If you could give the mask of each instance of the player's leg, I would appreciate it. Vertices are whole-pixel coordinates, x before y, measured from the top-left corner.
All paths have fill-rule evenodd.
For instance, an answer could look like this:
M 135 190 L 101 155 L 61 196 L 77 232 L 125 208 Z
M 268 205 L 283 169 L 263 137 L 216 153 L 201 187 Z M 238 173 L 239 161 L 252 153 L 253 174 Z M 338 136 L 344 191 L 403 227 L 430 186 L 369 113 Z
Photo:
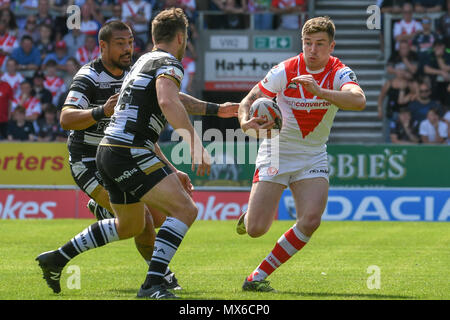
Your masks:
M 165 292 L 161 286 L 164 282 L 164 275 L 167 267 L 176 252 L 189 228 L 195 220 L 197 215 L 197 208 L 195 204 L 184 189 L 176 174 L 170 174 L 163 179 L 145 194 L 141 197 L 141 201 L 145 202 L 147 206 L 157 209 L 167 216 L 156 236 L 154 253 L 149 268 L 146 279 L 138 294 L 139 297 L 157 297 L 160 292 Z
M 297 221 L 294 227 L 306 238 L 310 238 L 320 225 L 322 215 L 325 209 L 327 203 L 329 184 L 327 179 L 320 177 L 314 178 L 297 181 L 292 183 L 290 187 L 294 198 L 297 214 Z
M 254 182 L 250 194 L 247 212 L 240 217 L 240 223 L 244 223 L 246 232 L 252 237 L 259 237 L 265 234 L 269 229 L 276 215 L 279 201 L 286 186 L 278 183 L 264 181 Z
M 308 158 L 305 167 L 309 167 L 308 171 L 299 170 L 298 173 L 291 176 L 289 186 L 292 192 L 296 206 L 297 214 L 297 223 L 281 236 L 270 253 L 247 279 L 243 286 L 243 290 L 258 291 L 270 291 L 271 288 L 265 279 L 306 245 L 310 237 L 320 224 L 321 217 L 326 205 L 328 194 L 328 177 L 327 158 L 325 152 Z
M 148 213 L 149 217 L 153 222 L 153 238 L 151 248 L 152 255 L 153 254 L 154 242 L 156 235 L 154 228 L 160 228 L 165 221 L 166 217 L 162 212 L 154 208 L 150 208 L 146 205 L 146 210 Z M 167 268 L 164 277 L 166 288 L 176 290 L 181 290 L 182 288 L 178 282 L 178 280 L 174 273 L 168 266 Z M 149 243 L 147 236 L 143 236 L 143 241 L 147 241 L 144 243 Z M 147 263 L 150 264 L 150 260 L 147 260 Z M 137 240 L 140 242 L 142 239 Z M 144 233 L 146 233 L 145 231 L 144 229 Z M 135 245 L 138 246 L 138 244 Z M 136 236 L 135 241 L 136 241 Z

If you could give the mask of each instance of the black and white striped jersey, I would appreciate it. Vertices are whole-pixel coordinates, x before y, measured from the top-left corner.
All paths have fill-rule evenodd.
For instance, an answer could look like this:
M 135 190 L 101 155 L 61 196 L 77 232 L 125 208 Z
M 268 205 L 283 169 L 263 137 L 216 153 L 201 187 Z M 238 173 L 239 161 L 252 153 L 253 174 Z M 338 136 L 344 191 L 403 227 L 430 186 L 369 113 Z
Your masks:
M 112 75 L 104 66 L 100 57 L 83 66 L 77 73 L 74 78 L 70 87 L 69 92 L 63 107 L 70 107 L 82 109 L 91 109 L 105 104 L 109 97 L 119 92 L 128 71 L 126 71 L 119 77 Z M 90 127 L 84 130 L 71 130 L 68 142 L 68 147 L 71 158 L 95 158 L 97 147 L 104 135 L 104 131 L 110 121 L 111 118 L 105 117 Z
M 159 106 L 156 91 L 156 79 L 161 76 L 167 77 L 171 79 L 180 86 L 184 73 L 182 63 L 169 53 L 162 50 L 156 50 L 142 55 L 134 65 L 125 79 L 121 89 L 119 99 L 109 125 L 105 131 L 105 137 L 100 144 L 107 144 L 128 146 L 143 147 L 153 150 L 156 142 L 167 121 Z

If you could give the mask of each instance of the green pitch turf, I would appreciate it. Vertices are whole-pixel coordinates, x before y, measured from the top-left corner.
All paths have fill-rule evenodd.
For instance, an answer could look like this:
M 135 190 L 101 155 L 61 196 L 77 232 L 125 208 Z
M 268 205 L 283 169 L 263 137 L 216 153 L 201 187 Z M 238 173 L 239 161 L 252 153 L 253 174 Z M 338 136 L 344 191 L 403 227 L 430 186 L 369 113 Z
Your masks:
M 268 278 L 278 293 L 248 293 L 241 290 L 242 281 L 272 249 L 277 239 L 292 225 L 294 221 L 275 221 L 269 233 L 258 239 L 237 235 L 234 230 L 235 221 L 197 221 L 188 233 L 171 265 L 184 289 L 178 295 L 183 299 L 262 299 L 266 300 L 281 299 L 285 300 L 300 299 L 450 299 L 450 225 L 445 223 L 383 222 L 324 222 L 306 247 Z M 56 249 L 94 220 L 1 220 L 0 225 L 0 299 L 135 299 L 136 292 L 146 276 L 147 266 L 134 247 L 133 240 L 121 241 L 82 254 L 74 259 L 64 270 L 61 280 L 62 293 L 52 294 L 42 278 L 41 271 L 34 259 L 41 252 Z M 373 271 L 368 273 L 368 266 L 377 266 L 379 271 L 379 289 L 369 289 L 368 284 L 376 285 Z M 70 274 L 68 266 L 78 266 L 80 273 L 80 289 L 67 287 L 76 286 L 73 269 Z

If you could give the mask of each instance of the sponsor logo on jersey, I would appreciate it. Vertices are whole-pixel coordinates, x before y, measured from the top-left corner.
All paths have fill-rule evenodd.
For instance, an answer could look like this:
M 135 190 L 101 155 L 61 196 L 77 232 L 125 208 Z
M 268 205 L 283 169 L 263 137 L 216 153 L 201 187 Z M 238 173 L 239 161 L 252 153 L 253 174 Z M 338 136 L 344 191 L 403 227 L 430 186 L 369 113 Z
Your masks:
M 99 88 L 102 89 L 104 89 L 111 88 L 111 84 L 108 82 L 100 82 L 99 84 Z
M 290 100 L 286 102 L 289 106 L 297 108 L 320 108 L 327 107 L 331 106 L 331 103 L 327 101 L 320 101 L 312 102 L 298 101 Z

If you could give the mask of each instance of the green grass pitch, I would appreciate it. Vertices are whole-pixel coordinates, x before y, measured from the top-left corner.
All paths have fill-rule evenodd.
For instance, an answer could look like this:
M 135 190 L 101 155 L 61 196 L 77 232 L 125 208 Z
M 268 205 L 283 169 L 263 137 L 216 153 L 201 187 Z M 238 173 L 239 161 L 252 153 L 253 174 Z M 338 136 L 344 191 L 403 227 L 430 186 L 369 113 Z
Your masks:
M 182 299 L 290 300 L 303 299 L 450 299 L 450 234 L 449 223 L 402 222 L 323 222 L 308 244 L 296 255 L 268 278 L 278 293 L 251 293 L 242 291 L 241 286 L 244 279 L 272 249 L 277 239 L 292 225 L 294 221 L 275 221 L 271 229 L 265 236 L 256 239 L 235 234 L 235 221 L 196 221 L 187 235 L 171 264 L 184 290 L 178 293 Z M 1 220 L 0 225 L 0 299 L 75 299 L 135 299 L 137 291 L 146 276 L 147 266 L 134 247 L 133 240 L 117 242 L 82 254 L 74 259 L 68 266 L 79 266 L 81 289 L 69 288 L 73 274 L 65 268 L 61 279 L 62 292 L 58 295 L 52 293 L 43 280 L 40 269 L 34 259 L 41 252 L 55 249 L 93 222 L 93 220 Z M 379 288 L 368 288 L 368 279 L 375 276 L 374 272 L 368 273 L 368 266 L 377 266 L 379 271 Z

